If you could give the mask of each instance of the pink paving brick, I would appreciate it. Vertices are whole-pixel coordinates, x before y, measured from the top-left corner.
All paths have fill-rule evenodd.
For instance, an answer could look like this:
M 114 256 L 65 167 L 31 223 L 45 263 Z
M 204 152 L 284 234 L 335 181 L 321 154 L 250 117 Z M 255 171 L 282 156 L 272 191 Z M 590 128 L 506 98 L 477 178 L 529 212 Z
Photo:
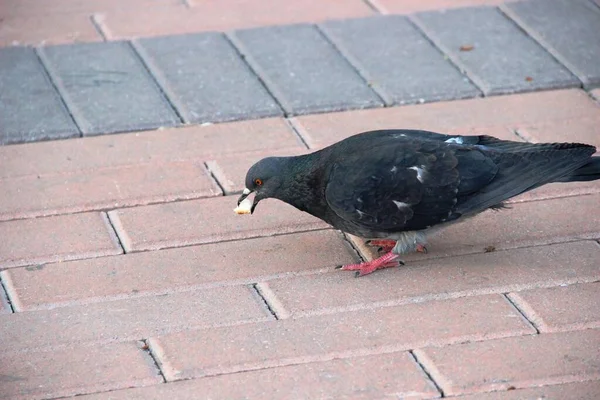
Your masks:
M 207 166 L 216 179 L 227 194 L 240 193 L 245 187 L 245 179 L 248 169 L 256 162 L 265 157 L 274 156 L 290 156 L 303 154 L 309 152 L 306 150 L 293 150 L 264 152 L 240 155 L 236 154 L 229 155 L 225 155 L 214 160 L 207 161 Z
M 585 118 L 572 119 L 555 121 L 547 124 L 539 124 L 527 126 L 519 126 L 518 131 L 520 135 L 533 142 L 574 142 L 590 144 L 596 146 L 600 151 L 600 105 L 595 113 Z
M 506 96 L 498 96 L 465 100 L 417 105 L 304 116 L 293 119 L 295 124 L 311 148 L 318 148 L 362 131 L 389 128 L 424 129 L 443 132 L 448 131 L 465 130 L 472 134 L 474 130 L 485 132 L 486 127 L 500 127 L 505 128 L 543 123 L 548 124 L 566 119 L 575 119 L 592 116 L 598 114 L 598 106 L 584 91 L 577 89 L 548 91 Z
M 563 197 L 596 194 L 600 193 L 600 181 L 590 181 L 588 182 L 581 182 L 559 183 L 548 184 L 529 192 L 527 192 L 514 198 L 506 203 L 541 200 Z
M 106 300 L 107 297 L 128 297 L 151 293 L 168 293 L 219 284 L 243 283 L 248 284 L 279 276 L 287 276 L 299 273 L 313 273 L 320 270 L 332 270 L 338 263 L 352 263 L 357 261 L 349 245 L 342 239 L 340 234 L 331 229 L 313 232 L 277 236 L 148 252 L 134 253 L 117 256 L 50 264 L 40 269 L 26 267 L 0 272 L 0 276 L 8 287 L 15 302 L 21 310 L 48 308 L 86 302 Z
M 260 298 L 253 289 L 241 285 L 220 288 L 122 300 L 37 311 L 21 312 L 5 315 L 0 314 L 0 353 L 12 350 L 47 348 L 87 342 L 99 343 L 129 340 L 137 340 L 151 336 L 184 330 L 269 320 L 273 318 Z M 18 301 L 14 307 L 21 309 Z M 148 276 L 139 279 L 150 279 Z
M 86 211 L 188 199 L 216 196 L 223 194 L 202 162 L 178 162 L 161 164 L 156 163 L 114 168 L 86 171 L 70 174 L 30 176 L 13 179 L 6 179 L 2 181 L 3 190 L 0 194 L 0 220 Z
M 94 212 L 53 217 L 23 220 L 0 222 L 0 269 L 12 267 L 78 259 L 118 254 L 122 252 L 105 213 Z
M 600 284 L 594 283 L 578 284 L 552 288 L 528 290 L 509 294 L 511 298 L 527 316 L 530 320 L 534 322 L 540 331 L 549 332 L 595 328 L 600 328 Z
M 566 399 L 575 400 L 587 400 L 596 398 L 600 390 L 600 381 L 588 381 L 586 382 L 580 382 L 539 387 L 506 391 L 500 391 L 488 393 L 483 393 L 461 396 L 459 400 L 554 400 L 562 400 Z
M 0 27 L 0 46 L 23 45 L 46 45 L 78 42 L 101 41 L 102 37 L 96 30 L 92 22 L 88 16 L 82 15 L 73 15 L 68 17 L 58 16 L 5 17 L 1 20 Z
M 170 383 L 144 388 L 116 391 L 109 394 L 86 396 L 85 400 L 99 399 L 122 400 L 144 400 L 168 398 L 172 400 L 180 400 L 193 398 L 200 399 L 263 400 L 272 398 L 285 399 L 349 399 L 364 400 L 378 398 L 425 399 L 438 398 L 439 394 L 433 384 L 427 378 L 409 354 L 405 352 L 359 357 L 266 369 Z
M 360 279 L 353 278 L 355 274 L 337 271 L 325 274 L 281 278 L 269 281 L 268 285 L 283 307 L 293 316 L 301 316 L 331 312 L 335 310 L 354 309 L 371 309 L 378 305 L 405 304 L 417 301 L 494 293 L 502 293 L 530 288 L 556 286 L 566 283 L 596 281 L 600 279 L 598 264 L 600 257 L 600 247 L 594 241 L 587 241 L 478 254 L 408 263 L 404 266 L 381 271 Z M 588 289 L 587 297 L 572 295 L 572 300 L 565 305 L 572 312 L 571 319 L 582 318 L 587 314 L 591 321 L 600 317 L 590 307 L 599 303 L 592 300 Z M 584 304 L 580 315 L 574 305 L 580 297 Z M 551 293 L 558 289 L 540 289 Z
M 311 149 L 316 150 L 327 146 L 351 136 L 362 132 L 381 129 L 422 129 L 446 134 L 467 135 L 489 135 L 508 140 L 525 141 L 515 134 L 515 130 L 506 126 L 490 126 L 484 127 L 456 126 L 450 127 L 438 124 L 437 120 L 433 120 L 419 124 L 407 125 L 400 121 L 393 121 L 393 115 L 389 114 L 384 117 L 392 117 L 389 121 L 383 118 L 373 121 L 372 125 L 362 123 L 358 121 L 349 122 L 345 128 L 341 126 L 335 130 L 306 130 L 300 118 L 306 117 L 292 118 L 291 121 Z M 350 111 L 345 113 L 363 112 L 367 111 L 363 110 L 361 111 Z M 363 118 L 371 118 L 374 116 L 364 115 Z M 349 117 L 354 117 L 347 114 L 344 118 Z M 381 110 L 371 109 L 372 112 Z M 325 124 L 323 129 L 328 129 Z
M 584 239 L 596 239 L 600 237 L 600 217 L 597 212 L 597 206 L 600 201 L 600 194 L 511 204 L 509 209 L 496 212 L 490 210 L 462 223 L 453 225 L 429 237 L 428 254 L 414 253 L 403 256 L 404 260 L 413 261 L 457 255 L 531 246 L 572 241 Z M 352 238 L 352 242 L 358 242 L 362 249 L 362 241 Z M 365 250 L 364 254 L 368 256 L 371 253 Z
M 486 5 L 491 6 L 497 5 L 502 3 L 506 0 L 430 0 L 426 1 L 412 0 L 369 0 L 381 13 L 388 14 L 406 14 L 424 11 L 429 11 L 441 9 L 447 9 L 463 7 Z
M 271 25 L 277 25 L 307 22 L 316 22 L 328 19 L 338 19 L 367 16 L 374 13 L 369 6 L 360 0 L 292 0 L 283 2 L 278 0 L 223 0 L 216 2 L 199 0 L 190 2 L 192 7 L 188 9 L 157 7 L 108 13 L 102 16 L 104 30 L 110 38 L 116 38 L 161 35 L 205 31 L 222 31 Z
M 21 17 L 30 16 L 64 15 L 69 16 L 75 14 L 89 15 L 95 12 L 116 11 L 126 8 L 132 9 L 156 6 L 176 6 L 184 8 L 185 4 L 179 0 L 129 0 L 125 2 L 121 0 L 56 0 L 48 1 L 28 0 L 3 0 L 3 6 L 0 10 L 0 17 L 17 16 Z
M 193 126 L 142 132 L 91 137 L 61 141 L 42 142 L 0 147 L 0 163 L 4 168 L 0 169 L 0 179 L 21 177 L 20 176 L 78 172 L 108 167 L 125 166 L 146 163 L 160 163 L 178 161 L 203 161 L 225 153 L 232 153 L 303 148 L 300 141 L 283 119 L 272 118 L 253 121 L 247 121 L 201 126 Z
M 335 358 L 403 350 L 430 344 L 439 344 L 529 334 L 535 331 L 500 294 L 393 307 L 378 308 L 368 312 L 346 312 L 308 318 L 278 320 L 269 322 L 188 332 L 150 339 L 151 345 L 168 380 L 182 379 L 301 363 L 330 360 Z
M 111 211 L 109 215 L 127 252 L 223 241 L 328 228 L 327 224 L 280 201 L 269 199 L 260 202 L 253 215 L 236 215 L 233 210 L 237 204 L 237 197 L 229 196 L 174 203 L 170 203 Z
M 565 333 L 552 333 L 454 345 L 438 348 L 428 348 L 416 350 L 415 354 L 447 396 L 484 391 L 505 390 L 510 387 L 519 388 L 600 379 L 600 331 L 592 329 Z
M 69 348 L 53 351 L 40 351 L 24 353 L 1 353 L 0 358 L 0 375 L 2 379 L 2 398 L 34 400 L 61 397 L 69 397 L 81 394 L 125 388 L 146 386 L 161 383 L 162 379 L 150 356 L 140 349 L 135 341 L 117 344 Z

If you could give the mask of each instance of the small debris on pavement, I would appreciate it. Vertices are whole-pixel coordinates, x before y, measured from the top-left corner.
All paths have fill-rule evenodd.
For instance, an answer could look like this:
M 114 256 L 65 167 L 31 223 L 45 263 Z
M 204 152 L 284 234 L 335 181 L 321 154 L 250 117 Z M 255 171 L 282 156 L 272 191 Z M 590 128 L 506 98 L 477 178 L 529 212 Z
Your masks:
M 496 251 L 496 247 L 492 245 L 491 245 L 486 247 L 485 246 L 484 251 L 487 253 Z

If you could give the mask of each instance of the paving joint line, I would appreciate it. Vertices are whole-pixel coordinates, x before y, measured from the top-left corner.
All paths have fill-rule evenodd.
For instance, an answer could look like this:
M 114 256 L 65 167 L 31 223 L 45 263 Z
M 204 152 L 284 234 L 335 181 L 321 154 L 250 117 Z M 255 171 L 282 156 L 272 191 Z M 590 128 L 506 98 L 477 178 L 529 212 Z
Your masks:
M 580 79 L 579 74 L 575 72 L 571 66 L 561 60 L 562 57 L 550 46 L 546 45 L 541 37 L 536 37 L 538 36 L 533 29 L 528 30 L 524 27 L 527 25 L 524 21 L 520 21 L 520 17 L 505 6 L 505 4 L 499 4 L 496 8 L 501 14 L 521 32 L 542 48 L 549 56 L 561 66 L 565 68 L 580 84 L 577 86 L 570 86 L 566 85 L 552 88 L 541 88 L 537 90 L 533 90 L 533 92 L 544 90 L 549 90 L 554 89 L 558 90 L 572 87 L 585 88 L 584 82 Z
M 392 105 L 391 101 L 385 93 L 381 93 L 369 83 L 370 79 L 362 72 L 363 68 L 358 60 L 355 60 L 343 46 L 337 44 L 336 41 L 327 34 L 326 29 L 321 26 L 321 24 L 313 24 L 319 34 L 334 50 L 357 75 L 377 97 L 381 101 L 382 105 L 380 106 L 376 105 L 365 107 L 364 109 L 386 108 Z M 349 111 L 355 109 L 357 109 L 353 107 L 338 110 L 337 112 Z
M 13 354 L 49 353 L 59 351 L 66 350 L 75 346 L 85 348 L 134 342 L 139 344 L 139 334 L 126 332 L 125 334 L 108 338 L 98 339 L 85 339 L 74 341 L 69 340 L 55 344 L 19 347 L 15 348 L 13 347 L 5 351 L 6 354 Z M 255 325 L 271 321 L 265 318 L 261 320 L 251 319 L 233 321 L 226 323 L 216 323 L 204 325 L 185 326 L 179 325 L 168 328 L 164 330 L 155 330 L 151 333 L 158 336 L 185 333 L 188 332 L 199 332 L 211 329 L 234 327 L 245 325 Z M 153 340 L 149 337 L 148 341 Z
M 109 33 L 101 20 L 100 14 L 94 13 L 89 17 L 92 24 L 97 33 L 100 35 L 103 40 L 103 41 L 107 42 L 111 40 L 111 36 Z
M 222 194 L 221 196 L 212 196 L 215 197 L 224 197 L 228 196 L 226 192 L 226 191 L 217 178 L 214 173 L 214 172 L 209 166 L 207 162 L 203 162 L 203 164 L 210 176 L 219 188 L 221 190 Z
M 126 253 L 127 254 L 172 249 L 182 248 L 189 247 L 212 244 L 235 242 L 240 241 L 253 239 L 266 238 L 304 233 L 314 232 L 327 230 L 332 229 L 329 227 L 325 227 L 321 228 L 317 228 L 309 229 L 311 228 L 297 230 L 292 232 L 279 232 L 268 234 L 264 234 L 256 236 L 239 238 L 225 239 L 217 241 L 190 243 L 182 245 L 172 246 L 159 247 L 150 249 L 134 250 Z M 94 257 L 92 258 L 107 257 L 105 256 L 100 256 L 98 257 Z
M 522 134 L 519 133 L 519 128 L 508 128 L 509 132 L 517 138 L 515 139 L 519 139 L 519 138 L 528 143 L 532 143 L 525 137 L 520 135 Z
M 134 39 L 127 42 L 135 57 L 141 63 L 142 67 L 148 74 L 156 85 L 160 93 L 171 109 L 175 114 L 181 123 L 188 125 L 191 124 L 190 120 L 186 116 L 190 114 L 184 105 L 177 101 L 176 97 L 169 85 L 162 72 L 154 63 L 143 47 L 139 45 L 138 40 Z
M 596 90 L 594 88 L 590 88 L 592 89 L 585 90 L 587 95 L 591 98 L 593 102 L 599 105 L 600 105 L 600 94 L 597 95 L 597 96 L 592 93 L 592 90 Z M 600 90 L 600 86 L 596 89 Z M 598 6 L 600 9 L 600 4 Z
M 296 124 L 292 119 L 285 117 L 284 120 L 287 125 L 292 131 L 299 140 L 304 147 L 309 150 L 312 150 L 301 133 L 300 134 L 299 128 Z
M 188 9 L 190 9 L 194 7 L 193 3 L 190 2 L 190 0 L 180 0 L 181 4 L 187 8 Z
M 63 396 L 53 397 L 48 397 L 44 400 L 57 400 L 72 399 L 77 397 L 88 396 L 98 395 L 122 391 L 145 387 L 147 386 L 134 386 L 130 387 L 118 388 L 106 390 L 101 390 L 90 392 L 71 394 Z
M 0 219 L 0 223 L 4 222 L 19 221 L 44 218 L 81 214 L 95 212 L 103 212 L 107 213 L 113 211 L 123 210 L 141 207 L 173 203 L 210 199 L 223 196 L 218 195 L 216 196 L 204 196 L 187 198 L 189 197 L 184 197 L 163 201 L 152 201 L 138 204 L 124 205 L 117 208 L 106 206 L 99 206 L 96 208 L 92 208 L 77 210 L 62 210 L 55 213 L 36 215 L 19 216 L 5 219 Z M 242 192 L 238 191 L 224 196 L 232 197 Z
M 528 143 L 533 143 L 530 137 L 529 137 L 520 130 L 521 129 L 516 128 L 515 129 L 511 129 L 516 136 L 521 139 Z
M 118 244 L 122 251 L 121 255 L 126 254 L 128 253 L 116 228 L 108 212 L 103 212 L 107 223 L 110 227 L 111 228 L 115 238 L 116 238 Z M 92 257 L 95 258 L 99 258 L 97 257 Z
M 379 4 L 376 3 L 376 0 L 363 0 L 363 3 L 373 11 L 379 14 L 384 15 L 388 13 L 384 11 Z
M 163 381 L 163 384 L 167 383 L 168 381 L 161 367 L 157 356 L 154 352 L 151 345 L 147 339 L 140 339 L 141 344 L 140 349 L 151 359 Z
M 268 301 L 268 297 L 273 297 L 274 295 L 268 287 L 263 285 L 259 286 L 259 283 L 252 283 L 250 286 L 256 294 L 263 302 L 269 312 L 275 320 L 283 319 L 289 317 L 289 315 L 281 315 L 283 310 L 280 310 L 280 312 L 277 312 L 276 308 L 280 308 Z M 266 294 L 266 291 L 271 292 Z M 285 311 L 282 313 L 285 314 Z
M 367 258 L 365 258 L 357 247 L 353 242 L 347 235 L 347 234 L 341 231 L 338 231 L 343 241 L 347 242 L 346 243 L 350 248 L 356 255 L 360 261 L 361 262 L 365 262 Z
M 415 350 L 411 349 L 407 351 L 413 359 L 420 368 L 422 372 L 426 375 L 429 381 L 435 386 L 436 390 L 440 393 L 441 397 L 442 398 L 446 398 L 446 396 L 443 389 L 442 388 L 434 378 L 432 374 L 425 366 L 414 352 L 414 351 Z
M 234 31 L 221 32 L 222 34 L 235 52 L 241 59 L 250 71 L 258 80 L 267 93 L 274 101 L 282 112 L 285 119 L 291 116 L 288 112 L 288 107 L 285 105 L 289 103 L 284 94 L 279 92 L 276 85 L 270 81 L 266 73 L 262 73 L 262 68 L 252 57 L 250 52 L 246 50 L 242 42 L 236 38 Z M 289 110 L 293 109 L 290 105 Z
M 71 120 L 79 132 L 79 136 L 80 138 L 84 137 L 84 130 L 82 125 L 85 120 L 81 121 L 77 115 L 78 111 L 76 107 L 70 99 L 61 80 L 55 72 L 45 54 L 43 47 L 38 46 L 34 48 L 34 53 L 42 66 L 45 76 L 51 84 L 59 98 L 61 103 L 69 115 Z
M 47 311 L 56 309 L 105 303 L 134 299 L 139 299 L 189 293 L 234 287 L 244 286 L 248 287 L 258 280 L 265 281 L 298 277 L 319 275 L 330 271 L 323 268 L 317 268 L 309 270 L 277 273 L 268 275 L 258 275 L 246 278 L 238 278 L 231 280 L 216 280 L 211 282 L 189 286 L 180 286 L 142 291 L 134 294 L 113 294 L 82 298 L 60 302 L 44 303 L 43 306 L 28 307 L 27 310 L 16 310 L 15 313 L 23 311 Z M 215 327 L 228 326 L 226 325 L 218 325 Z M 236 327 L 239 323 L 233 323 Z M 16 267 L 19 268 L 27 268 L 25 267 Z
M 510 298 L 509 293 L 504 292 L 506 293 L 502 293 L 502 295 L 510 304 L 531 326 L 536 332 L 537 336 L 541 333 L 539 328 L 535 322 L 530 319 L 527 315 L 524 310 L 520 309 L 522 308 L 517 304 Z
M 444 50 L 433 38 L 428 35 L 426 31 L 415 18 L 413 13 L 406 16 L 406 19 L 410 25 L 414 27 L 417 31 L 443 58 L 448 64 L 456 69 L 462 77 L 466 78 L 477 90 L 479 94 L 473 97 L 465 97 L 460 99 L 444 100 L 442 101 L 455 101 L 465 99 L 473 99 L 487 97 L 482 89 L 469 74 L 466 68 L 461 67 L 461 65 L 455 61 L 451 55 L 444 51 Z
M 481 93 L 481 95 L 473 98 L 482 97 L 489 97 L 495 94 L 487 95 L 485 91 L 486 82 L 475 75 L 472 75 L 468 66 L 462 63 L 459 58 L 452 55 L 452 52 L 445 50 L 450 50 L 443 46 L 433 33 L 429 33 L 427 28 L 416 18 L 414 14 L 407 15 L 407 19 L 414 24 L 429 42 L 443 54 L 445 60 L 458 69 L 461 75 L 465 76 Z M 497 94 L 502 96 L 502 93 Z
M 415 295 L 407 297 L 394 298 L 369 302 L 358 303 L 342 306 L 331 306 L 323 308 L 297 312 L 293 315 L 295 319 L 310 318 L 317 316 L 331 315 L 341 313 L 363 311 L 370 311 L 378 309 L 436 302 L 493 295 L 501 295 L 508 291 L 516 292 L 534 289 L 544 289 L 562 287 L 565 283 L 557 283 L 545 281 L 529 284 L 518 284 L 504 285 L 496 287 L 490 287 L 474 290 L 462 290 L 447 292 L 437 292 L 420 295 Z M 590 284 L 600 282 L 600 278 L 596 277 L 588 279 L 571 280 L 566 285 Z M 331 270 L 324 273 L 326 274 L 334 274 L 339 272 Z M 396 268 L 407 268 L 405 265 Z M 424 266 L 422 263 L 416 267 Z
M 4 270 L 0 271 L 0 298 L 4 299 L 9 308 L 11 314 L 12 313 L 13 314 L 17 312 L 15 309 L 13 302 L 6 287 L 5 283 L 2 277 L 3 274 L 1 272 Z

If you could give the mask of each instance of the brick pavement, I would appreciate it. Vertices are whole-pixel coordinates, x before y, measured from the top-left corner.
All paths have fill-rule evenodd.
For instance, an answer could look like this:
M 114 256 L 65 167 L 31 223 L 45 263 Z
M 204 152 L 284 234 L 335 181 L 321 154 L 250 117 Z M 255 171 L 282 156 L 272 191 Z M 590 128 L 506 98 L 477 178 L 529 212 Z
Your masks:
M 407 265 L 357 279 L 332 267 L 374 257 L 364 243 L 278 201 L 264 201 L 252 217 L 232 214 L 247 166 L 265 155 L 301 154 L 364 130 L 397 127 L 468 133 L 485 133 L 516 141 L 581 141 L 600 146 L 600 95 L 596 30 L 600 8 L 582 0 L 567 8 L 558 0 L 506 3 L 482 0 L 412 2 L 401 0 L 280 2 L 267 0 L 209 2 L 164 0 L 106 1 L 56 0 L 49 2 L 6 0 L 0 8 L 0 43 L 46 44 L 34 49 L 22 46 L 0 48 L 0 135 L 4 143 L 37 142 L 0 146 L 0 390 L 0 398 L 49 399 L 79 396 L 85 399 L 234 398 L 324 399 L 329 398 L 591 399 L 600 396 L 600 244 L 600 183 L 554 184 L 514 199 L 511 210 L 485 214 L 432 237 L 429 253 L 406 256 Z M 382 61 L 398 58 L 398 71 Z M 567 14 L 579 23 L 565 23 Z M 470 52 L 456 47 L 472 45 Z

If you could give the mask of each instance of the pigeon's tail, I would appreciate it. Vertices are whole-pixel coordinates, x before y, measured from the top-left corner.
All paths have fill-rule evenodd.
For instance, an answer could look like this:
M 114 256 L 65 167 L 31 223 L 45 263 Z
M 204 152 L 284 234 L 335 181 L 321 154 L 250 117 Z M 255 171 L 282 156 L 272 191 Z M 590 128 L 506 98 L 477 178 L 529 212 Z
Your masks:
M 591 157 L 589 162 L 571 173 L 570 175 L 563 177 L 555 182 L 568 182 L 587 181 L 591 181 L 600 179 L 600 155 L 595 157 Z

